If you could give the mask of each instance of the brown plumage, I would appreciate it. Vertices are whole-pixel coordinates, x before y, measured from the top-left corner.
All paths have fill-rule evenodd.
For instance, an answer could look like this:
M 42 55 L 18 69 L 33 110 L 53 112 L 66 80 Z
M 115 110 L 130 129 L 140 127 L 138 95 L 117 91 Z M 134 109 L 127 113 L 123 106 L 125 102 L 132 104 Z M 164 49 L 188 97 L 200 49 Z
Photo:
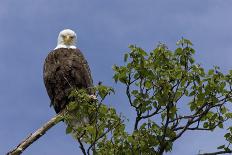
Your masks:
M 93 83 L 89 67 L 87 62 L 83 55 L 79 49 L 63 48 L 59 48 L 50 52 L 45 60 L 44 66 L 43 75 L 45 86 L 47 90 L 48 96 L 50 97 L 51 103 L 54 107 L 56 113 L 59 113 L 61 110 L 65 108 L 66 104 L 68 104 L 68 94 L 69 96 L 71 90 L 75 88 L 75 89 L 86 88 L 89 94 L 93 94 L 91 87 L 92 88 L 93 87 Z

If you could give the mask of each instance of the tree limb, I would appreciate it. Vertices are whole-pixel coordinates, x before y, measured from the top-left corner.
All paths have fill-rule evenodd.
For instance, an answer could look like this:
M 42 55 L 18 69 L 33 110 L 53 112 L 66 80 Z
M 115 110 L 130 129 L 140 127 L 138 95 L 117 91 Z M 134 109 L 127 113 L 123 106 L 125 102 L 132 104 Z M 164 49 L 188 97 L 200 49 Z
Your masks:
M 51 128 L 57 124 L 61 121 L 63 120 L 63 116 L 65 111 L 66 110 L 60 112 L 60 113 L 53 117 L 46 123 L 41 127 L 38 129 L 33 133 L 32 133 L 25 139 L 21 142 L 20 142 L 18 146 L 6 154 L 7 155 L 19 155 L 28 147 L 42 136 Z

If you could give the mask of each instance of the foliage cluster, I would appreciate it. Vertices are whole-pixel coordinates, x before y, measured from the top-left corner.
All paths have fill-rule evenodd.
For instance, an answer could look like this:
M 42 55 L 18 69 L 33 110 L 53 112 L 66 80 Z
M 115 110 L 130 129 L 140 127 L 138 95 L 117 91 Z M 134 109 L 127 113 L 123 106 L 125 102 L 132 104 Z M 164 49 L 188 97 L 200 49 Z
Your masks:
M 205 71 L 203 67 L 195 62 L 193 56 L 195 52 L 190 41 L 183 38 L 177 42 L 177 48 L 173 51 L 169 50 L 165 44 L 160 44 L 153 50 L 149 53 L 145 51 L 141 48 L 133 45 L 130 46 L 130 52 L 126 53 L 124 57 L 125 64 L 121 66 L 115 65 L 113 68 L 115 72 L 114 77 L 115 82 L 125 85 L 125 91 L 131 108 L 135 110 L 136 114 L 135 119 L 134 126 L 133 132 L 129 133 L 125 131 L 124 119 L 121 115 L 117 114 L 115 109 L 111 107 L 107 107 L 103 102 L 106 96 L 113 92 L 113 89 L 102 85 L 96 86 L 95 90 L 99 100 L 92 100 L 83 90 L 73 91 L 70 97 L 74 99 L 67 108 L 69 112 L 66 115 L 65 119 L 68 125 L 67 129 L 67 133 L 72 133 L 74 136 L 79 141 L 83 154 L 100 154 L 115 154 L 119 155 L 136 154 L 161 154 L 172 150 L 173 143 L 182 136 L 185 132 L 194 130 L 199 131 L 214 131 L 215 128 L 223 128 L 226 121 L 230 120 L 232 117 L 229 106 L 232 101 L 231 97 L 232 93 L 232 70 L 227 74 L 223 74 L 218 67 Z M 217 148 L 224 152 L 231 152 L 229 145 L 232 141 L 232 127 L 229 127 L 225 137 L 228 142 L 228 145 L 222 145 Z M 81 125 L 77 127 L 73 125 L 76 119 Z M 88 144 L 88 149 L 85 149 L 83 143 Z

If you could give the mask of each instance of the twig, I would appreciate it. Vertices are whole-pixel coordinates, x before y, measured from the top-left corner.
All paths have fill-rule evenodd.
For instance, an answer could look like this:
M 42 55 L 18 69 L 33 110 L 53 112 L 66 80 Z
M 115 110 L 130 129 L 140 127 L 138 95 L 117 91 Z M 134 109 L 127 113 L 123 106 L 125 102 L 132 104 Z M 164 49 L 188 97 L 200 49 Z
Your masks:
M 42 136 L 47 132 L 45 131 L 47 131 L 58 123 L 62 120 L 63 120 L 63 115 L 65 110 L 63 111 L 60 112 L 60 113 L 53 117 L 46 123 L 41 127 L 38 129 L 33 133 L 32 133 L 25 139 L 21 142 L 20 142 L 18 146 L 9 152 L 8 151 L 7 155 L 19 155 L 28 147 Z
M 95 145 L 98 140 L 104 137 L 104 136 L 115 128 L 117 128 L 117 126 L 121 125 L 119 124 L 123 122 L 119 121 L 116 125 L 111 127 L 112 128 L 109 128 L 102 134 L 97 138 L 95 136 L 96 139 L 94 141 L 89 147 L 87 151 L 88 155 L 90 155 L 90 149 Z
M 84 155 L 86 155 L 86 152 L 83 144 L 80 139 L 79 137 L 78 139 L 77 139 L 80 145 L 80 148 L 83 154 Z

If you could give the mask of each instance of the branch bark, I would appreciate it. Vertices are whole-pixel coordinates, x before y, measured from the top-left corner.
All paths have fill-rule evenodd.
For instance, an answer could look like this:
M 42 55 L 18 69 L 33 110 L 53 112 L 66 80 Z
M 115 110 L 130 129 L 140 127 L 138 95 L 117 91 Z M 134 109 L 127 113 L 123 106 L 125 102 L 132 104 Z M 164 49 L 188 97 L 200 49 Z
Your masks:
M 57 124 L 64 119 L 63 118 L 63 117 L 65 110 L 61 111 L 60 113 L 53 117 L 46 123 L 44 125 L 38 129 L 33 133 L 32 133 L 25 139 L 21 142 L 20 142 L 18 146 L 6 154 L 7 155 L 19 155 L 28 147 L 42 136 L 51 128 Z

